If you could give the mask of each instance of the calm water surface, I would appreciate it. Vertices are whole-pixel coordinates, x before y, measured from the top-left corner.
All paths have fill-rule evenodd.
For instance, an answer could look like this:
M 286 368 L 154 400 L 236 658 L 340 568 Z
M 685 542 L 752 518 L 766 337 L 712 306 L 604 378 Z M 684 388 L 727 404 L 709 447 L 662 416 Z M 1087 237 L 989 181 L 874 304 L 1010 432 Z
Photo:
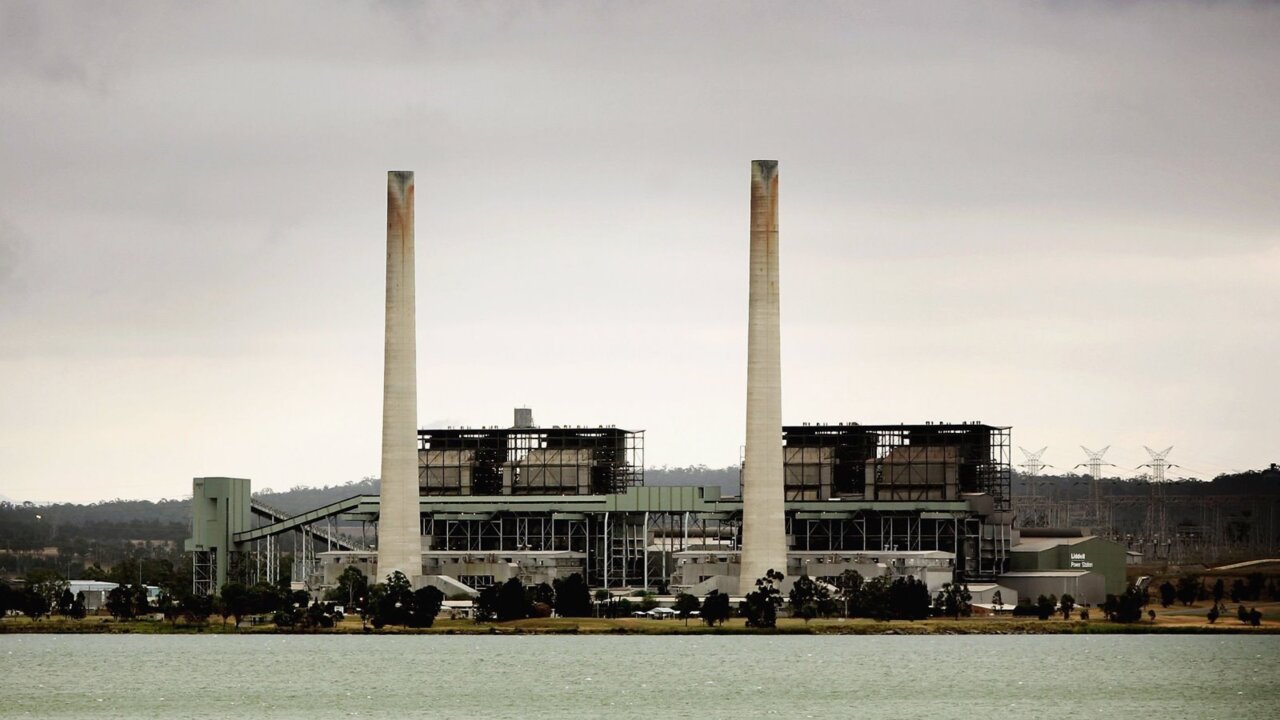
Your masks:
M 0 717 L 115 718 L 598 718 L 965 718 L 1243 718 L 1261 720 L 1280 717 L 1280 637 L 1170 636 L 680 637 L 242 636 L 90 636 L 0 635 Z

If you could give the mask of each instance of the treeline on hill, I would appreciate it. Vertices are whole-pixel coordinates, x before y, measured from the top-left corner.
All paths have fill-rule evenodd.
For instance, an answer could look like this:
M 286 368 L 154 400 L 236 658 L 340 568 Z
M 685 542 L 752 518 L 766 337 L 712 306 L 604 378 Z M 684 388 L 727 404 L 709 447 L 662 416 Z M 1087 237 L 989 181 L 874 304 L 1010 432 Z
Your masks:
M 1190 495 L 1194 496 L 1229 495 L 1280 498 L 1280 470 L 1273 466 L 1267 469 L 1219 475 L 1210 481 L 1187 479 L 1170 479 L 1165 484 L 1165 495 Z M 1015 471 L 1012 475 L 1011 491 L 1015 496 L 1030 494 L 1032 478 L 1039 488 L 1039 494 L 1060 500 L 1080 500 L 1089 498 L 1091 477 L 1086 474 L 1042 474 L 1034 477 Z M 1103 476 L 1099 482 L 1104 495 L 1140 497 L 1149 495 L 1150 489 L 1148 483 Z
M 1274 530 L 1272 514 L 1280 502 L 1280 471 L 1274 467 L 1264 470 L 1222 475 L 1210 481 L 1178 479 L 1165 483 L 1163 490 L 1165 498 L 1221 496 L 1236 496 L 1236 501 L 1219 501 L 1215 508 L 1222 514 L 1227 541 L 1241 543 L 1266 543 L 1266 534 Z M 1038 495 L 1052 500 L 1085 500 L 1090 496 L 1092 479 L 1087 475 L 1064 474 L 1060 475 L 1041 475 L 1034 478 Z M 1119 533 L 1139 534 L 1144 531 L 1146 520 L 1146 505 L 1140 501 L 1113 505 L 1112 522 Z M 1165 505 L 1170 527 L 1197 526 L 1204 522 L 1202 505 L 1197 502 L 1175 501 L 1171 499 Z M 1103 496 L 1147 498 L 1151 489 L 1148 483 L 1104 477 L 1098 482 Z M 1015 497 L 1030 495 L 1032 490 L 1032 477 L 1015 472 L 1012 477 L 1011 490 Z M 1036 518 L 1019 518 L 1023 522 L 1036 525 Z
M 110 540 L 179 541 L 189 535 L 189 500 L 135 501 L 115 500 L 86 505 L 63 503 L 40 506 L 29 504 L 0 503 L 0 550 L 35 550 L 81 540 Z

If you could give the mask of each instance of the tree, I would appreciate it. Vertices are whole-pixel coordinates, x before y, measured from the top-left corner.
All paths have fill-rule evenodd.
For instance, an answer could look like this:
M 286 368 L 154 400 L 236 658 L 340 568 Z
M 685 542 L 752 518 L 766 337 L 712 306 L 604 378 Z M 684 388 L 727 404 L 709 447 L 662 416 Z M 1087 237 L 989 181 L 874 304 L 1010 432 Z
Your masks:
M 611 606 L 612 595 L 608 589 L 600 588 L 593 592 L 594 606 L 594 614 L 598 617 L 603 617 L 612 610 Z
M 1218 578 L 1212 588 L 1212 598 L 1215 606 L 1221 604 L 1226 594 L 1224 582 L 1222 578 Z
M 86 617 L 87 613 L 86 602 L 85 596 L 83 591 L 78 591 L 75 596 L 70 606 L 68 615 L 75 620 L 81 620 Z
M 408 625 L 414 602 L 413 590 L 410 582 L 403 572 L 397 570 L 389 575 L 377 594 L 377 603 L 372 605 L 373 615 L 372 622 L 375 628 L 381 628 L 387 625 Z
M 845 571 L 837 578 L 836 583 L 838 597 L 843 605 L 845 617 L 854 617 L 860 615 L 862 611 L 860 604 L 864 579 L 858 571 L 850 569 Z
M 968 616 L 971 612 L 971 602 L 972 596 L 967 587 L 959 583 L 945 583 L 935 597 L 933 604 L 934 614 L 948 616 L 958 619 L 962 614 Z
M 1177 588 L 1171 583 L 1167 581 L 1159 586 L 1161 607 L 1167 608 L 1173 604 L 1177 598 Z
M 72 606 L 74 603 L 74 597 L 69 588 L 63 589 L 58 597 L 57 606 L 58 613 L 65 616 L 69 616 L 72 611 Z
M 234 626 L 237 630 L 243 618 L 250 613 L 250 595 L 247 587 L 239 583 L 229 582 L 222 587 L 220 593 L 220 613 L 224 620 L 224 624 L 227 617 L 234 616 L 235 620 Z
M 170 621 L 171 625 L 176 625 L 176 621 L 182 614 L 182 610 L 179 600 L 167 591 L 161 593 L 158 604 L 161 613 L 166 620 Z
M 699 600 L 696 596 L 686 593 L 681 593 L 676 596 L 673 608 L 685 622 L 687 627 L 688 619 L 692 613 L 699 611 L 701 604 Z
M 134 586 L 124 585 L 118 585 L 108 592 L 105 605 L 109 613 L 117 619 L 126 620 L 135 618 L 139 613 L 139 605 L 137 601 L 138 594 Z M 143 589 L 144 597 L 145 599 L 145 589 Z
M 1250 616 L 1248 611 L 1242 604 L 1238 606 L 1237 612 L 1237 616 L 1240 621 L 1247 624 L 1249 622 Z
M 1062 614 L 1064 620 L 1069 620 L 1072 612 L 1075 606 L 1075 601 L 1073 596 L 1068 593 L 1064 593 L 1060 600 L 1059 610 Z
M 888 593 L 891 617 L 895 619 L 920 620 L 928 618 L 931 611 L 932 600 L 925 583 L 912 576 L 895 578 L 889 585 Z M 971 599 L 967 586 L 957 585 L 956 596 L 959 612 L 967 616 L 972 611 L 969 603 Z
M 513 577 L 501 586 L 498 595 L 497 618 L 500 622 L 527 618 L 530 614 L 530 604 L 525 594 L 524 586 L 519 579 Z
M 592 613 L 592 604 L 590 592 L 581 574 L 573 573 L 565 579 L 554 579 L 555 603 L 554 608 L 557 614 L 563 617 L 589 617 Z M 606 597 L 609 592 L 605 591 Z
M 214 598 L 200 594 L 186 593 L 181 598 L 179 603 L 185 617 L 188 622 L 204 623 L 214 612 Z
M 42 569 L 37 569 L 29 572 L 26 577 L 28 590 L 37 594 L 44 600 L 40 603 L 32 602 L 31 608 L 42 608 L 40 615 L 48 615 L 55 611 L 63 614 L 64 607 L 69 610 L 71 597 L 67 591 L 69 586 L 66 580 L 52 570 Z M 68 603 L 63 604 L 64 594 Z
M 1179 578 L 1176 593 L 1178 601 L 1185 606 L 1189 606 L 1196 601 L 1201 589 L 1201 582 L 1199 577 L 1195 575 L 1184 575 Z
M 1055 612 L 1055 604 L 1053 600 L 1043 595 L 1039 595 L 1036 602 L 1037 617 L 1041 620 L 1046 620 Z
M 312 603 L 299 612 L 295 612 L 296 623 L 305 629 L 313 630 L 317 628 L 333 628 L 335 621 L 332 613 L 333 603 L 322 603 L 317 601 Z
M 1241 603 L 1245 598 L 1247 590 L 1243 580 L 1237 578 L 1232 583 L 1230 595 L 1232 603 Z
M 890 582 L 887 576 L 882 575 L 870 579 L 863 585 L 860 597 L 861 612 L 866 616 L 881 621 L 887 621 L 893 618 L 893 610 L 890 593 Z
M 702 608 L 702 618 L 706 624 L 713 627 L 717 624 L 723 624 L 731 615 L 730 597 L 726 594 L 722 594 L 717 590 L 712 590 L 703 601 Z
M 1265 577 L 1260 573 L 1250 573 L 1246 579 L 1246 595 L 1249 600 L 1258 601 L 1263 599 L 1262 595 L 1265 585 Z
M 803 575 L 794 582 L 789 595 L 789 599 L 792 615 L 803 619 L 805 623 L 827 610 L 831 601 L 830 592 L 826 587 L 815 582 L 806 575 Z
M 247 589 L 247 614 L 261 615 L 272 614 L 291 602 L 290 593 L 286 586 L 283 590 L 267 583 L 257 583 Z
M 764 577 L 758 578 L 755 582 L 755 590 L 747 594 L 740 606 L 741 611 L 748 627 L 763 628 L 776 628 L 777 610 L 782 603 L 781 593 L 776 584 L 782 581 L 785 577 L 781 573 L 770 568 Z
M 336 587 L 329 590 L 325 595 L 326 600 L 345 603 L 349 613 L 351 608 L 362 607 L 369 591 L 368 577 L 355 565 L 348 565 L 339 576 Z
M 1214 624 L 1220 616 L 1217 603 L 1215 603 L 1208 612 L 1207 617 L 1209 624 Z
M 43 594 L 34 588 L 28 587 L 19 592 L 19 604 L 21 612 L 33 620 L 38 620 L 42 617 L 49 615 L 51 608 L 48 598 Z
M 297 626 L 303 629 L 312 629 L 320 619 L 312 615 L 310 607 L 312 604 L 310 596 L 306 591 L 292 591 L 285 587 L 279 587 L 275 593 L 275 609 L 272 622 L 279 627 L 293 627 Z
M 658 606 L 658 603 L 656 597 L 653 593 L 646 590 L 642 590 L 635 594 L 635 596 L 639 597 L 639 608 L 643 611 L 648 611 L 652 610 Z
M 420 628 L 428 628 L 432 626 L 442 607 L 444 598 L 443 594 L 437 587 L 428 586 L 416 590 L 413 594 L 413 605 L 410 626 Z
M 476 622 L 490 622 L 496 619 L 498 614 L 499 598 L 502 586 L 495 584 L 482 589 L 477 598 L 475 604 L 476 611 L 475 616 Z
M 1130 585 L 1121 596 L 1108 595 L 1102 609 L 1109 619 L 1114 622 L 1127 623 L 1135 622 L 1141 619 L 1144 607 L 1148 599 L 1146 594 L 1133 585 Z
M 528 586 L 525 590 L 527 600 L 530 607 L 540 604 L 547 606 L 548 610 L 554 607 L 555 601 L 555 593 L 554 588 L 546 583 L 540 583 L 536 585 Z
M 0 580 L 0 619 L 4 618 L 10 610 L 16 609 L 17 594 L 13 590 L 8 584 Z

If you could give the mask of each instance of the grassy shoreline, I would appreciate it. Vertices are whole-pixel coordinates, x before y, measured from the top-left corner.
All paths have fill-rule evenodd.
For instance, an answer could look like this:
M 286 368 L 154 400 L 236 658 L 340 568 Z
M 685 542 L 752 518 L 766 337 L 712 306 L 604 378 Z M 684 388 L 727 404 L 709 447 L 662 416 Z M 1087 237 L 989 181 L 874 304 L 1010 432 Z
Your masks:
M 399 628 L 365 629 L 358 619 L 349 619 L 330 629 L 304 630 L 277 627 L 271 624 L 235 627 L 216 618 L 203 625 L 149 620 L 118 621 L 94 617 L 78 621 L 61 618 L 50 618 L 34 622 L 22 617 L 0 620 L 0 634 L 144 634 L 189 635 L 193 634 L 402 635 L 536 635 L 548 634 L 599 635 L 1028 635 L 1051 634 L 1213 634 L 1217 635 L 1280 634 L 1280 624 L 1268 623 L 1256 628 L 1223 619 L 1219 624 L 1151 623 L 1118 624 L 1107 621 L 1049 620 L 998 618 L 933 619 L 913 622 L 902 621 L 882 622 L 861 619 L 804 621 L 781 618 L 775 630 L 748 629 L 740 618 L 714 628 L 691 621 L 687 626 L 680 620 L 569 618 L 533 619 L 503 623 L 477 623 L 465 620 L 439 620 L 432 628 L 420 629 Z

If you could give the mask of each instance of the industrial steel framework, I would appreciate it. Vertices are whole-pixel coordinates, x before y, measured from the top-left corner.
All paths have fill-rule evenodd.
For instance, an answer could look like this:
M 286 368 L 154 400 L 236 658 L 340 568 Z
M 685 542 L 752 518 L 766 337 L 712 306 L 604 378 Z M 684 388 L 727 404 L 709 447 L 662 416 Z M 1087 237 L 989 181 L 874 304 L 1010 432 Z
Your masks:
M 1030 496 L 1039 497 L 1038 475 L 1044 469 L 1052 466 L 1041 460 L 1048 447 L 1044 446 L 1038 451 L 1033 452 L 1021 447 L 1018 447 L 1024 456 L 1024 462 L 1019 465 L 1023 470 L 1029 482 Z
M 501 511 L 488 515 L 439 513 L 424 517 L 424 533 L 431 549 L 480 555 L 514 552 L 568 552 L 581 556 L 586 580 L 593 587 L 654 587 L 669 578 L 674 570 L 670 555 L 696 544 L 715 543 L 721 549 L 739 550 L 741 514 L 716 514 L 681 512 L 616 511 L 572 513 L 524 513 Z
M 421 495 L 575 495 L 620 493 L 631 487 L 643 484 L 644 450 L 644 431 L 632 431 L 611 427 L 494 428 L 419 429 L 419 485 Z
M 588 583 L 594 587 L 652 587 L 672 576 L 671 554 L 684 550 L 741 551 L 741 513 L 623 511 L 543 514 L 499 511 L 489 514 L 438 514 L 423 517 L 424 531 L 431 549 L 480 555 L 508 552 L 569 552 L 581 555 Z M 834 512 L 791 511 L 785 519 L 790 551 L 845 553 L 887 551 L 942 551 L 956 554 L 956 570 L 966 579 L 991 578 L 1007 570 L 1010 537 L 1006 526 L 985 523 L 963 514 L 896 511 L 857 510 Z
M 367 543 L 351 538 L 340 532 L 335 522 L 339 513 L 353 506 L 357 497 L 299 515 L 292 515 L 254 499 L 250 507 L 253 520 L 255 537 L 239 544 L 236 550 L 228 550 L 221 553 L 215 548 L 192 551 L 193 593 L 217 594 L 217 568 L 219 563 L 227 563 L 227 579 L 249 584 L 262 582 L 272 584 L 280 579 L 282 561 L 289 560 L 290 580 L 306 581 L 318 568 L 318 552 L 337 549 L 350 550 L 368 548 Z M 287 538 L 289 545 L 287 552 L 282 541 Z
M 1101 468 L 1107 466 L 1115 467 L 1112 463 L 1106 462 L 1103 458 L 1111 446 L 1106 446 L 1097 451 L 1081 446 L 1088 458 L 1086 463 L 1077 464 L 1074 468 L 1088 467 L 1090 479 L 1090 496 L 1087 510 L 1083 513 L 1079 513 L 1071 519 L 1072 524 L 1095 526 L 1108 526 L 1111 522 L 1104 516 L 1104 505 L 1101 487 L 1102 472 Z
M 980 424 L 866 425 L 848 424 L 787 426 L 783 428 L 785 487 L 787 501 L 851 498 L 879 501 L 956 501 L 962 494 L 985 493 L 991 497 L 997 510 L 1009 510 L 1011 499 L 1010 428 Z

